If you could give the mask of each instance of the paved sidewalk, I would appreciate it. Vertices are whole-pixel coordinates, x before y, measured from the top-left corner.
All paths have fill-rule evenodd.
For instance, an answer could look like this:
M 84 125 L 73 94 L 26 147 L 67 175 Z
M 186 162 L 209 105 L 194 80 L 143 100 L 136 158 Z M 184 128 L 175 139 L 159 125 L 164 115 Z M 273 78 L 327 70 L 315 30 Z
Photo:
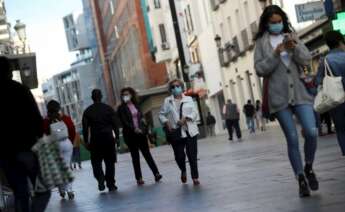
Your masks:
M 89 162 L 84 163 L 84 169 L 76 172 L 76 181 L 73 185 L 77 195 L 75 201 L 61 201 L 55 190 L 47 211 L 52 212 L 60 211 L 67 212 L 100 212 L 129 211 L 157 211 L 162 212 L 189 211 L 266 212 L 286 212 L 290 211 L 317 212 L 345 212 L 345 158 L 341 156 L 334 135 L 320 138 L 315 169 L 320 181 L 320 191 L 314 193 L 311 198 L 302 199 L 298 198 L 298 187 L 288 161 L 285 142 L 279 128 L 273 127 L 266 132 L 255 135 L 245 135 L 243 143 L 229 143 L 225 135 L 210 139 L 204 139 L 199 141 L 199 162 L 201 186 L 197 188 L 193 186 L 190 179 L 187 185 L 181 185 L 179 178 L 179 172 L 174 160 L 170 146 L 165 146 L 153 149 L 152 152 L 160 170 L 164 177 L 162 183 L 155 183 L 152 174 L 148 168 L 146 163 L 142 158 L 142 167 L 146 185 L 137 188 L 129 154 L 120 155 L 116 173 L 117 183 L 119 191 L 112 193 L 98 193 L 96 182 L 93 178 Z

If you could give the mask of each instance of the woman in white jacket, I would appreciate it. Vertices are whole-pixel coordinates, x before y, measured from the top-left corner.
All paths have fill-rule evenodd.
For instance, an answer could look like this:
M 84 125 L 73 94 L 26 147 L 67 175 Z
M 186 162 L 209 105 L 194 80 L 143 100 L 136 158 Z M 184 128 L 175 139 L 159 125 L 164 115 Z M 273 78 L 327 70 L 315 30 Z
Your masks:
M 169 83 L 169 90 L 172 95 L 166 98 L 162 106 L 159 117 L 161 122 L 164 126 L 167 138 L 167 140 L 172 146 L 177 164 L 181 171 L 181 179 L 182 183 L 187 183 L 186 164 L 186 154 L 190 164 L 192 180 L 194 185 L 199 185 L 200 183 L 198 179 L 199 177 L 197 161 L 197 137 L 199 133 L 196 121 L 197 121 L 198 115 L 196 106 L 192 98 L 183 94 L 183 83 L 179 80 L 175 79 Z

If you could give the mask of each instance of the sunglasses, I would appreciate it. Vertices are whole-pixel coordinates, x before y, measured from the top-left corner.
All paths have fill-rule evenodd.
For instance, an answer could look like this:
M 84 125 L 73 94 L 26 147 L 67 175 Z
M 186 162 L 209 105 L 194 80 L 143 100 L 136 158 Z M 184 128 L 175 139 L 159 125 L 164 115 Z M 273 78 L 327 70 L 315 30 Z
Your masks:
M 171 89 L 180 88 L 182 86 L 178 85 L 173 85 L 172 84 Z

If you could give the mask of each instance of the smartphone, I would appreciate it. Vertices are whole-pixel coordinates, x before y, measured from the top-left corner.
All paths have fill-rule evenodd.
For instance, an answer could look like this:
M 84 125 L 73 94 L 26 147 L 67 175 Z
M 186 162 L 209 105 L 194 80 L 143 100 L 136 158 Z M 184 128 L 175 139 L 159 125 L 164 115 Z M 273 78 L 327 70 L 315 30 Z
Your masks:
M 287 33 L 286 33 L 282 36 L 284 36 L 283 41 L 284 45 L 285 44 L 290 40 L 290 35 Z

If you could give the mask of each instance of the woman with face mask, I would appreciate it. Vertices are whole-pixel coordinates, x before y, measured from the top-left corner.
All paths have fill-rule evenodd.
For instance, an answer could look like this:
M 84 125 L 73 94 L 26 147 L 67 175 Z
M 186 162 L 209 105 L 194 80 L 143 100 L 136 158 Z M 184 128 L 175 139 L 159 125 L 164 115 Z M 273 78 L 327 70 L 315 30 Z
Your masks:
M 122 103 L 118 109 L 118 115 L 122 124 L 124 140 L 128 147 L 131 154 L 133 166 L 134 167 L 135 177 L 139 186 L 143 185 L 144 183 L 140 166 L 140 159 L 139 150 L 140 150 L 145 159 L 153 173 L 156 182 L 159 182 L 161 180 L 162 176 L 159 172 L 155 162 L 150 152 L 147 138 L 148 130 L 142 113 L 138 105 L 136 91 L 132 88 L 128 87 L 121 90 L 121 97 Z
M 255 42 L 256 46 L 254 58 L 255 67 L 257 75 L 264 78 L 264 82 L 269 87 L 264 94 L 268 102 L 269 112 L 277 118 L 286 138 L 289 159 L 298 182 L 299 186 L 299 193 L 300 197 L 310 196 L 310 189 L 314 191 L 319 189 L 318 182 L 315 174 L 313 170 L 313 165 L 317 144 L 317 130 L 313 108 L 313 98 L 308 92 L 304 84 L 301 79 L 302 71 L 301 67 L 309 64 L 311 60 L 311 55 L 307 48 L 297 37 L 294 33 L 287 16 L 281 8 L 275 5 L 272 5 L 265 8 L 260 19 L 259 30 L 255 38 Z M 305 156 L 305 164 L 304 168 L 299 146 L 299 137 L 293 115 L 296 115 L 305 133 L 305 144 L 304 148 Z
M 199 185 L 200 183 L 198 179 L 199 177 L 197 159 L 197 137 L 199 133 L 197 123 L 198 114 L 196 106 L 192 98 L 184 95 L 183 92 L 183 83 L 179 80 L 174 80 L 169 83 L 169 90 L 172 95 L 166 98 L 160 112 L 159 118 L 164 127 L 167 139 L 167 140 L 172 146 L 177 164 L 181 171 L 181 179 L 182 183 L 187 183 L 186 160 L 186 155 L 187 155 L 191 170 L 191 174 L 194 185 Z

